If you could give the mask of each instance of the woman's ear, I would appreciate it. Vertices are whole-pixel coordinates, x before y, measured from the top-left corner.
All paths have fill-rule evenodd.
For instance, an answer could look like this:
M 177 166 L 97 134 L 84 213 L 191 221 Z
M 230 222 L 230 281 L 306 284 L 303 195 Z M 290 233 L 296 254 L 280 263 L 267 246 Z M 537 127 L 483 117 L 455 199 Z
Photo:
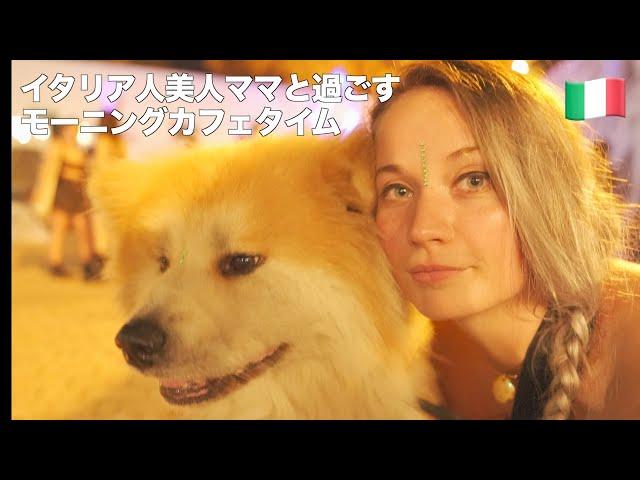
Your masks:
M 326 182 L 332 186 L 334 192 L 343 202 L 346 210 L 355 214 L 372 215 L 375 207 L 374 164 L 374 158 L 373 143 L 369 133 L 364 127 L 355 130 L 344 138 L 337 141 L 333 154 L 329 156 L 323 165 L 323 176 Z

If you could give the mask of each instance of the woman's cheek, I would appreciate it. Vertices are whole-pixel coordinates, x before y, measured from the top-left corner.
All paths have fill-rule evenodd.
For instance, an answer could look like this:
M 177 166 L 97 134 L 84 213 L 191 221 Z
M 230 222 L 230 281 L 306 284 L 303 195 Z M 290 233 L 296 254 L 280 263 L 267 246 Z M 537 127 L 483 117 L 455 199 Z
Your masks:
M 481 258 L 492 277 L 492 282 L 498 291 L 502 285 L 505 290 L 519 290 L 524 280 L 521 265 L 521 257 L 517 242 L 517 236 L 509 220 L 508 211 L 498 203 L 496 198 L 495 203 L 488 204 L 467 219 L 468 221 L 460 223 L 459 230 L 469 248 L 477 258 Z M 496 248 L 497 244 L 501 248 Z M 480 218 L 481 222 L 476 221 Z
M 402 251 L 405 244 L 405 240 L 404 236 L 406 231 L 404 216 L 405 212 L 401 209 L 383 209 L 378 210 L 376 217 L 376 221 L 379 239 L 380 243 L 391 261 L 401 256 Z

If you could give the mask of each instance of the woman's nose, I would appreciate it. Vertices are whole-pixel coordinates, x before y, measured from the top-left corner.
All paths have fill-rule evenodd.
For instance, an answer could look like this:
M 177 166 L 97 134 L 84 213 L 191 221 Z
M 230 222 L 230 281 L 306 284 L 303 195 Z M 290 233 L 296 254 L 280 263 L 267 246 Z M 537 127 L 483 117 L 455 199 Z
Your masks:
M 423 245 L 434 242 L 443 243 L 450 242 L 454 236 L 454 228 L 455 206 L 447 189 L 434 186 L 427 186 L 422 189 L 417 200 L 413 220 L 410 231 L 410 239 L 414 244 Z

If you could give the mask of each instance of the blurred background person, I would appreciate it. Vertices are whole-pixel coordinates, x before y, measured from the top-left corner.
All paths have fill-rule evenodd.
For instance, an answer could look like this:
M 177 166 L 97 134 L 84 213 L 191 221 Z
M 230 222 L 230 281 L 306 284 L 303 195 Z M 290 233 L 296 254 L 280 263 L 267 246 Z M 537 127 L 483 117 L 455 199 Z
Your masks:
M 99 278 L 102 265 L 100 258 L 95 255 L 91 234 L 90 217 L 88 213 L 90 206 L 85 190 L 87 161 L 87 153 L 77 144 L 77 126 L 69 125 L 51 125 L 51 139 L 45 152 L 31 198 L 31 205 L 42 218 L 51 219 L 51 240 L 48 257 L 50 273 L 56 276 L 65 276 L 69 274 L 64 266 L 64 254 L 65 234 L 71 223 L 76 233 L 78 255 L 83 265 L 84 280 L 93 280 Z
M 100 125 L 107 127 L 107 133 L 96 134 L 96 137 L 92 152 L 92 158 L 93 166 L 98 166 L 112 163 L 120 159 L 125 158 L 127 154 L 126 143 L 121 135 L 115 135 L 110 131 L 118 125 L 117 120 L 107 112 L 105 112 L 105 117 L 100 120 Z

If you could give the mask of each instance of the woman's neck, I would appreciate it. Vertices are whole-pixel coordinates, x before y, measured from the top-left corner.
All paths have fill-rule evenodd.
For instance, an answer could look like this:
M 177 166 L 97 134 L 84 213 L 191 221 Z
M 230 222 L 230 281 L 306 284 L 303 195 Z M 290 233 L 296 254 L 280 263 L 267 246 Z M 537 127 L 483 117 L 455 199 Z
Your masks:
M 488 362 L 498 371 L 509 373 L 518 373 L 529 346 L 544 316 L 546 309 L 546 305 L 532 301 L 524 301 L 519 298 L 514 298 L 494 307 L 463 318 L 452 320 L 460 331 L 472 339 L 486 353 Z

